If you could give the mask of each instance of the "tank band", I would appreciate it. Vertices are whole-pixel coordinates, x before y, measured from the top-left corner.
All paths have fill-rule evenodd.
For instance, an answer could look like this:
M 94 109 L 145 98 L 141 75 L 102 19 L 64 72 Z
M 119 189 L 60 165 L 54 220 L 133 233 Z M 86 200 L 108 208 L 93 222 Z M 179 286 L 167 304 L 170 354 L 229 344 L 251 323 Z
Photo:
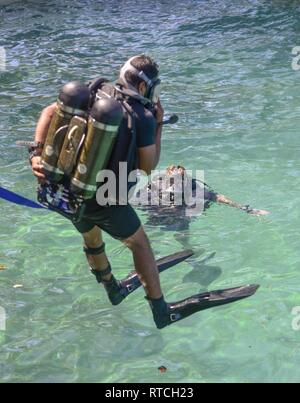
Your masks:
M 50 165 L 43 160 L 43 166 L 46 170 L 50 172 L 62 174 L 62 175 L 64 174 L 61 170 Z
M 96 192 L 97 188 L 97 186 L 91 185 L 86 184 L 82 182 L 75 178 L 72 179 L 72 184 L 77 187 L 84 190 Z
M 63 111 L 69 114 L 74 115 L 82 116 L 86 116 L 88 114 L 84 111 L 79 109 L 69 107 L 65 105 L 58 99 L 57 102 L 62 111 Z
M 106 132 L 113 133 L 117 134 L 117 130 L 119 126 L 120 125 L 107 125 L 97 121 L 94 119 L 92 119 L 92 122 L 93 126 L 97 128 Z

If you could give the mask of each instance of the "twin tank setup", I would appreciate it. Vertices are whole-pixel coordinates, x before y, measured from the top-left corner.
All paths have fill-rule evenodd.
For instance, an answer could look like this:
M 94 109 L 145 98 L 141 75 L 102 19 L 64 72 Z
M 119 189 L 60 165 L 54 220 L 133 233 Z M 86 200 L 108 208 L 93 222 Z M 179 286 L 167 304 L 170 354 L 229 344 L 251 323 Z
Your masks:
M 67 84 L 61 89 L 45 142 L 42 154 L 42 161 L 47 182 L 53 191 L 53 186 L 65 183 L 67 178 L 69 197 L 71 194 L 75 205 L 81 205 L 84 201 L 93 197 L 97 190 L 97 176 L 100 171 L 107 168 L 118 135 L 118 131 L 123 118 L 123 109 L 121 102 L 107 95 L 93 97 L 90 88 L 86 85 L 77 81 L 73 81 Z M 45 197 L 45 187 L 39 193 L 40 202 L 49 204 Z

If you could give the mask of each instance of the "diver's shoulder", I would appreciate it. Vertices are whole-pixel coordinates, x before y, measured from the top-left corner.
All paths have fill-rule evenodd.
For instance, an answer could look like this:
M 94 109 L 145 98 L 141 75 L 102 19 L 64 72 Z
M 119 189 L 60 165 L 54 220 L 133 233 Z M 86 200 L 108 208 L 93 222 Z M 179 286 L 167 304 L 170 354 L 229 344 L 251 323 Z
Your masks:
M 134 100 L 132 103 L 132 107 L 135 112 L 140 119 L 151 120 L 155 121 L 155 118 L 152 111 L 144 106 L 143 104 L 139 102 Z

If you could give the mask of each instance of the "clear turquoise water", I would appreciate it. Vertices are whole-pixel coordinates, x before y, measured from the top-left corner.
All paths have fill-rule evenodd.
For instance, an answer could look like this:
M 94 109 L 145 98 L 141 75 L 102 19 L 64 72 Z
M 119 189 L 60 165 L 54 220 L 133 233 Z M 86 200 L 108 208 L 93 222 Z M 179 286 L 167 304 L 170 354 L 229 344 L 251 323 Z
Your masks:
M 53 0 L 44 4 L 25 2 L 0 8 L 0 45 L 7 49 L 7 71 L 0 74 L 0 185 L 34 199 L 35 183 L 28 166 L 26 152 L 14 145 L 17 139 L 31 139 L 40 110 L 54 99 L 61 84 L 75 78 L 87 79 L 100 74 L 112 79 L 126 58 L 140 52 L 148 52 L 160 62 L 164 84 L 163 101 L 166 111 L 179 113 L 181 119 L 176 126 L 164 129 L 161 168 L 171 163 L 181 163 L 192 169 L 204 169 L 207 182 L 217 190 L 235 199 L 272 212 L 267 218 L 259 219 L 226 207 L 214 206 L 183 233 L 167 232 L 158 226 L 146 228 L 158 257 L 180 250 L 183 245 L 195 248 L 196 258 L 173 269 L 161 277 L 167 300 L 176 299 L 204 290 L 250 283 L 261 283 L 261 288 L 255 297 L 229 306 L 203 312 L 160 332 L 155 329 L 141 290 L 117 308 L 110 307 L 103 291 L 90 276 L 81 248 L 81 239 L 68 222 L 53 214 L 25 209 L 0 201 L 0 263 L 8 267 L 0 273 L 0 305 L 7 310 L 7 332 L 0 332 L 0 382 L 76 382 L 225 382 L 262 381 L 299 382 L 300 333 L 292 330 L 292 308 L 300 303 L 299 206 L 300 189 L 299 168 L 299 91 L 297 85 L 300 73 L 291 69 L 292 48 L 300 44 L 299 2 L 267 0 L 221 1 L 93 1 L 83 0 L 78 2 Z M 130 254 L 116 242 L 106 237 L 111 262 L 118 277 L 126 275 L 132 264 Z M 156 368 L 164 364 L 169 370 L 162 375 Z M 22 284 L 24 288 L 14 289 L 13 284 Z M 141 217 L 145 223 L 148 217 L 143 213 Z

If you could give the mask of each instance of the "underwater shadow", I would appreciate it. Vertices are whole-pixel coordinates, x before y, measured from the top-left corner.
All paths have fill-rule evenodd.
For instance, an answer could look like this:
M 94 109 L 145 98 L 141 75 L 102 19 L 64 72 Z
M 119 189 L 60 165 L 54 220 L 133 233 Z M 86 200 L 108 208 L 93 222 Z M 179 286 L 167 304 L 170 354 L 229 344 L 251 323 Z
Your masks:
M 200 248 L 195 251 L 193 256 L 186 261 L 187 264 L 191 266 L 193 270 L 185 275 L 183 279 L 183 283 L 190 282 L 197 283 L 204 287 L 208 287 L 212 283 L 222 274 L 222 270 L 219 266 L 215 266 L 207 264 L 210 260 L 214 258 L 216 254 L 216 252 L 211 253 L 210 255 L 199 261 L 199 257 L 205 254 L 206 250 L 204 248 Z M 184 247 L 182 248 L 194 250 L 195 249 L 191 243 L 190 238 L 188 233 L 178 233 L 174 235 L 174 239 Z
M 219 277 L 221 276 L 222 272 L 221 268 L 218 266 L 214 266 L 205 264 L 217 254 L 214 252 L 207 257 L 200 261 L 199 261 L 194 258 L 189 259 L 187 262 L 193 269 L 193 270 L 185 275 L 183 279 L 183 283 L 191 282 L 193 283 L 197 283 L 204 287 L 208 287 L 212 283 Z

